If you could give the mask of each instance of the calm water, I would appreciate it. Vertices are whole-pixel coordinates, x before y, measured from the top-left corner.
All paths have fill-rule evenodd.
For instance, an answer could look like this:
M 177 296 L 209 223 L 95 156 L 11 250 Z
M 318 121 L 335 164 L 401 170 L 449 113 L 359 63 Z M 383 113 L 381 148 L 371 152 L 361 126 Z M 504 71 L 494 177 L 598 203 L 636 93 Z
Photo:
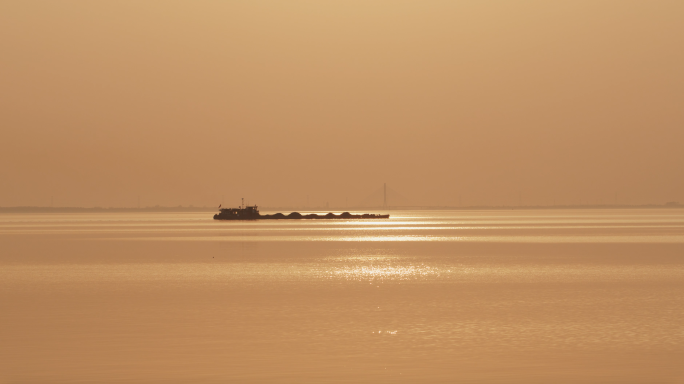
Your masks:
M 0 214 L 0 383 L 149 382 L 180 383 L 274 382 L 625 383 L 684 383 L 684 210 L 448 211 L 393 211 L 390 221 L 322 221 L 215 222 L 208 213 L 155 214 Z

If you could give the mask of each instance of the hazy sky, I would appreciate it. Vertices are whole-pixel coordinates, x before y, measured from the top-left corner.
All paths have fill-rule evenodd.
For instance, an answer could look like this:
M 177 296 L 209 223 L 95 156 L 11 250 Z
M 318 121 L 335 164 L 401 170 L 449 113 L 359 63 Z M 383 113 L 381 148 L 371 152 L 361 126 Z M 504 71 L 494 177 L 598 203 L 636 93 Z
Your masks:
M 143 205 L 198 205 L 239 204 L 241 196 L 260 205 L 304 205 L 309 194 L 311 205 L 343 205 L 360 201 L 385 183 L 417 203 L 438 205 L 490 204 L 522 204 L 613 203 L 645 203 L 684 202 L 684 1 L 671 1 L 251 1 L 16 1 L 0 1 L 0 206 L 49 205 L 53 195 L 56 206 L 136 206 L 138 194 Z

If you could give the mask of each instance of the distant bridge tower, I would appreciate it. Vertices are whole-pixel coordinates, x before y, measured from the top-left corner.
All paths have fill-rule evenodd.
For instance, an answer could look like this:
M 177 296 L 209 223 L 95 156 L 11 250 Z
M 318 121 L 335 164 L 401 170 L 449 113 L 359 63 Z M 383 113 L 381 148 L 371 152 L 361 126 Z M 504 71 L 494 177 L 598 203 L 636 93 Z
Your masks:
M 386 183 L 384 183 L 383 203 L 383 207 L 387 208 L 387 192 Z

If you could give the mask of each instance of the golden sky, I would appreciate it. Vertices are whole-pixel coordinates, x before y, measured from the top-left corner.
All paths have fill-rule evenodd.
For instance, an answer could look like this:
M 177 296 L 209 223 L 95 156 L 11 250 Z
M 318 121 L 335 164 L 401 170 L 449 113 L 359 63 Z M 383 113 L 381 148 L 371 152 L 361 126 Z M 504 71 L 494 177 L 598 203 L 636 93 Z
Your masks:
M 308 194 L 311 205 L 342 205 L 360 201 L 385 183 L 417 203 L 428 205 L 459 205 L 486 204 L 614 203 L 660 203 L 684 199 L 684 1 L 169 1 L 2 1 L 0 7 L 0 206 L 49 205 L 52 195 L 56 206 L 122 206 L 151 205 L 238 205 L 241 197 L 260 205 L 304 205 Z

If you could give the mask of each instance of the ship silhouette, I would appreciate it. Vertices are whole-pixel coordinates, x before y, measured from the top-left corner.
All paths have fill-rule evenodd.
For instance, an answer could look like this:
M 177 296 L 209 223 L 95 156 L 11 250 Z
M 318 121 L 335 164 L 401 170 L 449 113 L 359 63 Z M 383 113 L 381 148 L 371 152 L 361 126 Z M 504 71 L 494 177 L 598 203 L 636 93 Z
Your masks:
M 269 215 L 261 215 L 257 205 L 252 206 L 243 206 L 236 208 L 219 208 L 219 213 L 214 215 L 214 220 L 266 220 L 289 219 L 384 219 L 389 218 L 389 214 L 384 215 L 378 214 L 353 214 L 346 212 L 336 215 L 333 213 L 328 213 L 324 215 L 312 214 L 303 215 L 298 212 L 293 212 L 287 215 L 280 213 Z

